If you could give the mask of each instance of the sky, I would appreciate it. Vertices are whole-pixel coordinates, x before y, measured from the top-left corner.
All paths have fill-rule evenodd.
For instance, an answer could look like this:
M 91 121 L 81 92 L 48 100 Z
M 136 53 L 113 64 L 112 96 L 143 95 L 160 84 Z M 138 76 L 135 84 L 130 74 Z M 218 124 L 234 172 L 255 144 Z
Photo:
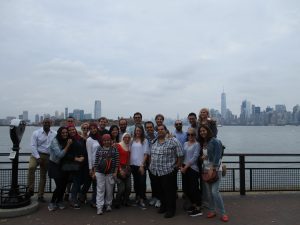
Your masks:
M 131 0 L 40 0 L 1 0 L 0 5 L 0 118 L 22 114 L 23 110 L 29 110 L 29 116 L 32 120 L 35 114 L 49 113 L 53 115 L 56 110 L 63 112 L 65 107 L 69 107 L 69 112 L 75 109 L 84 109 L 86 113 L 93 113 L 94 100 L 102 100 L 102 115 L 111 118 L 132 116 L 134 112 L 140 111 L 145 118 L 153 118 L 158 112 L 168 117 L 186 117 L 189 112 L 198 112 L 201 108 L 206 107 L 220 110 L 222 89 L 227 95 L 227 107 L 235 114 L 239 115 L 241 102 L 245 99 L 264 109 L 268 106 L 273 107 L 277 104 L 285 104 L 290 112 L 293 106 L 300 103 L 300 0 L 153 0 L 149 1 Z

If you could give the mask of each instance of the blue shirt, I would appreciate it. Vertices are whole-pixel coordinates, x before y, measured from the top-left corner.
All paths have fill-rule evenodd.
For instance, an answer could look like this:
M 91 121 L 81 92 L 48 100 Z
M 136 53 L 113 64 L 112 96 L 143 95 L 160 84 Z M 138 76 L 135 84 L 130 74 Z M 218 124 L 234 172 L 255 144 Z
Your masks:
M 181 145 L 183 148 L 184 144 L 187 140 L 187 132 L 183 132 L 182 130 L 182 132 L 178 132 L 176 129 L 173 134 L 178 140 L 181 144 Z

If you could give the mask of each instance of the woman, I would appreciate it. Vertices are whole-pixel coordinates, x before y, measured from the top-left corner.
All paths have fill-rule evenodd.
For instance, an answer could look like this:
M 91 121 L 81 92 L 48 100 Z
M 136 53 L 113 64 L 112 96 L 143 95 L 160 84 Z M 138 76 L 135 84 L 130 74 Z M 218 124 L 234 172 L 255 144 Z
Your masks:
M 209 112 L 208 108 L 202 108 L 200 111 L 199 116 L 198 123 L 199 121 L 199 126 L 202 125 L 207 125 L 210 129 L 212 132 L 214 137 L 217 137 L 218 130 L 217 129 L 216 121 L 210 118 L 209 116 Z
M 229 221 L 229 218 L 225 211 L 223 200 L 219 191 L 221 180 L 222 174 L 221 168 L 222 147 L 220 141 L 214 137 L 214 135 L 210 129 L 207 125 L 200 125 L 199 129 L 199 133 L 201 148 L 200 156 L 202 161 L 203 168 L 202 169 L 203 171 L 207 171 L 210 176 L 213 172 L 213 169 L 217 171 L 219 179 L 212 183 L 204 182 L 205 187 L 208 192 L 209 207 L 209 211 L 206 218 L 212 218 L 216 216 L 216 208 L 221 215 L 221 221 L 225 222 Z
M 119 129 L 117 125 L 112 125 L 109 130 L 109 134 L 110 134 L 112 140 L 112 144 L 115 145 L 118 143 L 119 143 Z
M 89 132 L 89 123 L 85 122 L 86 123 L 82 123 L 81 126 L 81 134 L 80 136 L 86 141 L 89 136 L 88 134 Z
M 56 137 L 52 140 L 50 147 L 50 152 L 49 169 L 48 171 L 49 177 L 54 179 L 56 186 L 56 187 L 52 195 L 52 197 L 49 205 L 48 206 L 49 211 L 53 211 L 57 209 L 57 208 L 62 209 L 66 208 L 65 207 L 63 203 L 63 196 L 67 183 L 68 178 L 65 173 L 62 172 L 60 162 L 61 160 L 69 150 L 72 143 L 72 139 L 68 139 L 68 131 L 66 127 L 60 127 L 57 132 L 57 133 Z
M 96 179 L 94 175 L 93 170 L 95 159 L 95 155 L 97 150 L 101 143 L 101 139 L 98 129 L 97 123 L 93 122 L 92 121 L 89 125 L 89 127 L 90 131 L 89 136 L 86 142 L 86 146 L 88 155 L 89 178 L 91 179 L 93 192 L 92 193 L 91 206 L 94 208 L 96 208 Z M 86 191 L 88 191 L 89 187 L 86 187 Z
M 131 137 L 129 133 L 124 133 L 122 137 L 122 141 L 116 145 L 116 147 L 119 153 L 120 161 L 120 165 L 118 169 L 117 186 L 118 191 L 116 197 L 116 208 L 119 208 L 121 204 L 127 206 L 128 206 L 129 194 L 130 196 L 131 188 L 131 172 L 129 162 L 130 164 L 130 143 Z
M 189 128 L 187 133 L 188 141 L 184 143 L 183 148 L 184 157 L 183 162 L 181 169 L 183 190 L 184 193 L 192 203 L 192 206 L 188 209 L 189 215 L 193 217 L 202 215 L 201 208 L 201 193 L 199 187 L 199 169 L 197 161 L 198 161 L 200 150 L 200 144 L 196 140 L 196 130 L 193 128 Z
M 130 159 L 131 171 L 133 176 L 134 182 L 134 189 L 136 194 L 136 198 L 137 204 L 143 209 L 147 208 L 144 202 L 146 199 L 146 194 L 145 196 L 146 188 L 146 180 L 145 163 L 147 159 L 147 154 L 145 154 L 149 152 L 149 145 L 147 140 L 145 137 L 144 128 L 140 125 L 136 125 L 134 130 L 134 134 L 130 149 L 131 149 Z
M 97 183 L 97 194 L 96 198 L 97 210 L 97 215 L 103 215 L 104 205 L 106 208 L 106 212 L 109 212 L 113 209 L 111 208 L 113 197 L 113 190 L 117 173 L 119 166 L 119 154 L 117 150 L 111 145 L 111 138 L 109 134 L 102 135 L 103 147 L 99 146 L 96 153 L 94 167 L 94 172 L 96 177 Z
M 78 201 L 78 195 L 80 191 L 81 177 L 82 177 L 81 172 L 82 174 L 82 166 L 87 155 L 84 143 L 84 141 L 81 137 L 77 132 L 75 127 L 73 126 L 69 126 L 68 128 L 68 132 L 69 136 L 72 140 L 72 145 L 71 143 L 70 149 L 67 153 L 62 162 L 62 170 L 69 173 L 71 177 L 72 182 L 71 193 L 71 199 L 70 206 L 74 208 L 75 209 L 80 209 L 80 205 Z

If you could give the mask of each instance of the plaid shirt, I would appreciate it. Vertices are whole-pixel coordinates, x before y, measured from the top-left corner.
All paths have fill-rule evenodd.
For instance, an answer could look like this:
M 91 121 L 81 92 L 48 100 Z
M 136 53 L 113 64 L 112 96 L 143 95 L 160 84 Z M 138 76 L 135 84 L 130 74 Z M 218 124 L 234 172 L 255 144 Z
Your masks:
M 175 169 L 177 160 L 178 158 L 183 156 L 183 152 L 182 147 L 179 141 L 174 138 L 169 138 L 171 139 L 165 139 L 164 143 L 159 143 L 159 141 L 156 141 L 152 146 L 150 152 L 151 162 L 150 160 L 150 165 L 149 170 L 150 168 L 151 173 L 157 176 L 162 176 L 170 173 Z

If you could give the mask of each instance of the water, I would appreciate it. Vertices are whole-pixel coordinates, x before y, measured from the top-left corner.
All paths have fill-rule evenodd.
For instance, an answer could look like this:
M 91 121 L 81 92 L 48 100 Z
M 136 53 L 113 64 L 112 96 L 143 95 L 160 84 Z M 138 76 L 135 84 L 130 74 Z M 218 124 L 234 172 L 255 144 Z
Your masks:
M 221 139 L 226 148 L 226 153 L 296 153 L 300 153 L 300 126 L 222 126 L 224 127 L 219 127 L 218 138 Z M 9 135 L 9 127 L 0 126 L 0 152 L 10 152 L 12 145 Z M 22 152 L 30 153 L 30 139 L 33 131 L 39 128 L 37 127 L 27 126 L 20 145 Z M 175 128 L 169 127 L 171 133 Z M 54 131 L 59 127 L 53 127 Z

